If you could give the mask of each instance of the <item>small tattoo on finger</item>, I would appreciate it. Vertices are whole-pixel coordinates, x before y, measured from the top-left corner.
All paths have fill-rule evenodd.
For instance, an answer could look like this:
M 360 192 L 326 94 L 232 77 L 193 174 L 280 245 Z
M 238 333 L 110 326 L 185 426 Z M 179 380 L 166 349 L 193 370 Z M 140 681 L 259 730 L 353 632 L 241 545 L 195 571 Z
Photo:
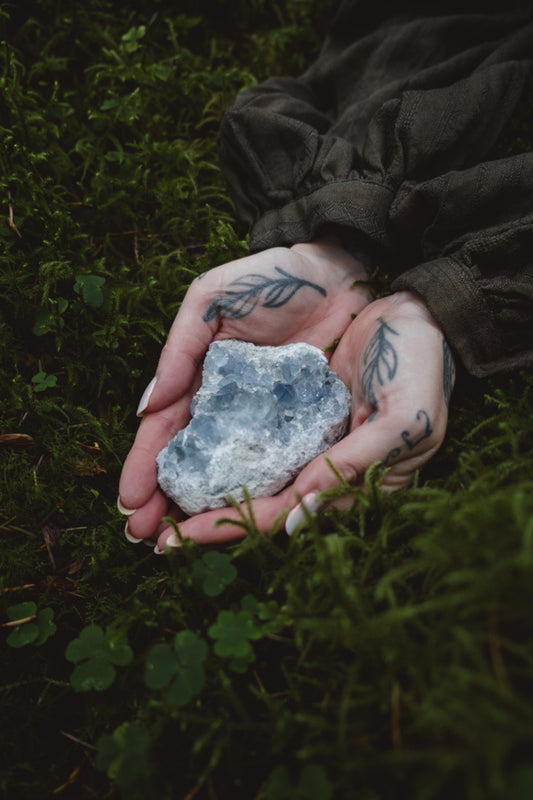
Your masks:
M 416 420 L 419 421 L 423 420 L 424 424 L 424 430 L 420 433 L 416 434 L 412 434 L 410 430 L 404 430 L 400 433 L 400 437 L 405 444 L 397 446 L 390 450 L 383 462 L 384 466 L 389 466 L 391 462 L 404 455 L 405 452 L 410 452 L 416 448 L 420 443 L 431 436 L 433 432 L 429 415 L 424 409 L 420 409 L 416 415 Z

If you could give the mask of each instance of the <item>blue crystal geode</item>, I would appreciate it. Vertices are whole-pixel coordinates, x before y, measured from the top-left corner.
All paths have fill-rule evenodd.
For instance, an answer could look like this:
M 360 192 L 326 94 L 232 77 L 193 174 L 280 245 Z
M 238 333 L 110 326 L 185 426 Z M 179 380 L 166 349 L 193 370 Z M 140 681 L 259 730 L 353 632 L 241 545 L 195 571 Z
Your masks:
M 162 490 L 189 515 L 228 505 L 228 495 L 239 501 L 243 499 L 243 485 L 251 497 L 272 496 L 290 482 L 309 461 L 326 450 L 344 435 L 348 424 L 351 399 L 349 390 L 331 369 L 323 352 L 314 346 L 300 343 L 277 347 L 259 346 L 235 340 L 212 342 L 205 358 L 201 386 L 191 402 L 191 420 L 157 456 L 158 480 Z

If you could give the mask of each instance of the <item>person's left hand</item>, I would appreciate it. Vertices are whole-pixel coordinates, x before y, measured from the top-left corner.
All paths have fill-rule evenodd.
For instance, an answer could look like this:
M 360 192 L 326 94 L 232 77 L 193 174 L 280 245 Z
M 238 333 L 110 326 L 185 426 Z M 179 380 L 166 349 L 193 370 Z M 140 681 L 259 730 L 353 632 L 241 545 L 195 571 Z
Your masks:
M 366 469 L 378 460 L 387 467 L 382 488 L 392 491 L 407 486 L 416 472 L 439 448 L 446 430 L 448 404 L 454 381 L 454 366 L 449 348 L 440 329 L 421 300 L 409 292 L 401 292 L 372 302 L 364 308 L 348 328 L 331 359 L 330 366 L 352 390 L 350 432 L 327 452 L 328 459 L 349 484 L 361 483 Z M 260 530 L 268 530 L 284 509 L 292 509 L 285 523 L 288 532 L 292 532 L 305 517 L 300 500 L 310 512 L 318 509 L 321 491 L 338 485 L 338 478 L 322 455 L 307 465 L 292 484 L 274 497 L 255 499 L 252 504 L 256 524 Z M 223 542 L 243 535 L 243 529 L 235 524 L 240 518 L 235 508 L 222 508 L 190 517 L 179 524 L 181 535 L 202 543 Z M 158 549 L 179 544 L 176 536 L 169 526 L 159 532 Z

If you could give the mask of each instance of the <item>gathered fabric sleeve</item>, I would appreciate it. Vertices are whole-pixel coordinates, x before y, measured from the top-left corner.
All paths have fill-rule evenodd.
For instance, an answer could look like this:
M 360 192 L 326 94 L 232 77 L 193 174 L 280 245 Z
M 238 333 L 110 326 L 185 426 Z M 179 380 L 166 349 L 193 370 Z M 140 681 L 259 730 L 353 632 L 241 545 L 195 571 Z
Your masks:
M 533 50 L 533 21 L 523 8 L 478 12 L 475 3 L 462 2 L 460 11 L 440 11 L 438 2 L 428 13 L 421 4 L 392 17 L 386 3 L 376 4 L 370 15 L 367 4 L 352 0 L 341 3 L 320 57 L 300 78 L 273 78 L 238 95 L 222 121 L 219 144 L 222 166 L 240 218 L 250 232 L 251 250 L 308 241 L 325 232 L 335 232 L 348 248 L 369 251 L 392 279 L 392 290 L 408 289 L 421 295 L 466 369 L 477 376 L 533 366 L 533 152 L 490 160 L 488 156 L 530 79 Z

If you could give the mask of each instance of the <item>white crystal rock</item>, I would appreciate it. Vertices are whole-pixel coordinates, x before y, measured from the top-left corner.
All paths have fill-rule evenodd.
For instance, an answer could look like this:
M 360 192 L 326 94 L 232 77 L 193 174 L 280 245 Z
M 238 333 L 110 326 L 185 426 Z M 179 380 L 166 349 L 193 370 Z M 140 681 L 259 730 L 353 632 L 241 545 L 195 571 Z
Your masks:
M 251 497 L 272 496 L 290 482 L 309 461 L 326 450 L 343 436 L 348 424 L 351 399 L 349 390 L 331 369 L 323 352 L 314 346 L 300 343 L 276 347 L 255 345 L 235 340 L 213 342 L 205 357 L 202 384 L 191 403 L 192 418 L 186 428 L 182 429 L 157 456 L 158 480 L 163 491 L 189 515 L 228 505 L 228 496 L 242 501 L 244 485 Z

